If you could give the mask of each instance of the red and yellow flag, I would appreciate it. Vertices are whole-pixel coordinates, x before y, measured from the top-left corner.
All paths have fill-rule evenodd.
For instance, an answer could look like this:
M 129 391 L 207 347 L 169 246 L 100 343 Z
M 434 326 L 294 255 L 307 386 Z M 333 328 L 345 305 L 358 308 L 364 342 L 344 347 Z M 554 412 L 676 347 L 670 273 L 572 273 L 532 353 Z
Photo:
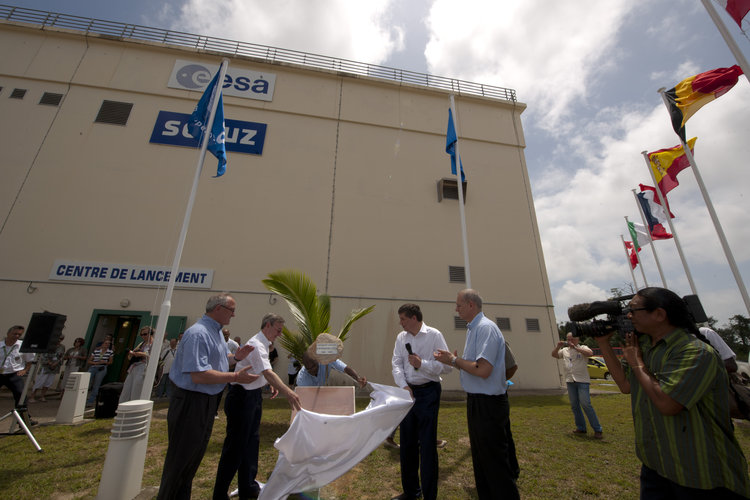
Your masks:
M 670 148 L 659 150 L 648 154 L 650 165 L 657 183 L 661 191 L 665 195 L 679 184 L 676 177 L 678 173 L 689 166 L 689 161 L 681 145 Z M 693 137 L 687 144 L 693 153 L 695 141 L 698 139 Z
M 688 119 L 704 105 L 728 92 L 737 82 L 739 77 L 743 73 L 737 64 L 729 68 L 720 68 L 690 77 L 680 82 L 673 88 L 665 92 L 668 101 L 674 130 L 685 141 L 684 126 Z

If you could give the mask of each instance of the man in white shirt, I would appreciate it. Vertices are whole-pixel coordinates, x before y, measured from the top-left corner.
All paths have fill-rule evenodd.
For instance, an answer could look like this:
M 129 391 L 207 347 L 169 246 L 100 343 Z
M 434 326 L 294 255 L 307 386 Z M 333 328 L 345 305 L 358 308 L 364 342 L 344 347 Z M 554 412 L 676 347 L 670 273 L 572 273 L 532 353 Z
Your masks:
M 586 421 L 584 417 L 584 411 L 588 419 L 589 423 L 594 431 L 594 438 L 602 439 L 602 429 L 590 399 L 590 379 L 587 366 L 589 357 L 593 356 L 593 352 L 589 347 L 579 344 L 579 337 L 575 337 L 572 333 L 567 333 L 567 342 L 560 340 L 551 354 L 553 358 L 563 359 L 567 386 L 571 407 L 574 417 L 576 428 L 572 433 L 582 435 L 586 434 Z
M 736 363 L 736 355 L 726 343 L 719 335 L 719 334 L 710 328 L 706 327 L 700 327 L 699 332 L 704 335 L 710 344 L 719 354 L 726 368 L 728 373 L 733 373 L 737 371 L 738 367 Z
M 296 410 L 301 410 L 300 397 L 284 383 L 273 370 L 269 358 L 269 348 L 272 342 L 282 334 L 284 319 L 275 314 L 266 314 L 263 318 L 260 332 L 250 339 L 246 345 L 251 345 L 255 348 L 248 356 L 237 363 L 237 370 L 250 366 L 250 372 L 264 375 L 251 383 L 231 383 L 226 397 L 224 410 L 227 416 L 227 430 L 217 471 L 213 499 L 228 499 L 228 491 L 233 478 L 238 474 L 238 492 L 240 498 L 257 498 L 260 491 L 256 478 L 258 467 L 259 445 L 259 429 L 262 412 L 262 387 L 271 384 L 274 396 L 280 392 L 287 398 L 291 407 Z
M 27 353 L 21 355 L 20 350 L 22 343 L 20 339 L 26 329 L 22 326 L 16 325 L 9 328 L 5 339 L 0 345 L 0 386 L 5 386 L 11 391 L 17 408 L 20 403 L 20 398 L 23 392 L 24 382 L 22 378 L 28 371 L 34 359 L 34 354 Z
M 423 496 L 425 500 L 434 500 L 437 496 L 438 473 L 437 428 L 441 391 L 441 375 L 451 371 L 451 367 L 436 360 L 433 354 L 439 350 L 447 350 L 447 345 L 441 332 L 423 323 L 423 318 L 419 305 L 409 303 L 401 306 L 398 311 L 400 323 L 404 330 L 398 334 L 394 348 L 392 360 L 392 373 L 396 385 L 407 390 L 414 399 L 414 405 L 400 424 L 400 451 L 402 494 L 393 498 L 396 500 L 416 499 Z

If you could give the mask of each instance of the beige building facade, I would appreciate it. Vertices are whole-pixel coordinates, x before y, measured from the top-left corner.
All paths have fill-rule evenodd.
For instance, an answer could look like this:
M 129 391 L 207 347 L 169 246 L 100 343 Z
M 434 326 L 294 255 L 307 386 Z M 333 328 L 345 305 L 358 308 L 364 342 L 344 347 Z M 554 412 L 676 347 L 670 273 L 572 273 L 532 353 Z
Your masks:
M 392 384 L 390 361 L 398 326 L 397 308 L 406 301 L 420 304 L 426 323 L 442 331 L 450 348 L 462 352 L 466 332 L 454 310 L 456 293 L 466 286 L 458 204 L 445 143 L 450 91 L 430 84 L 421 85 L 339 68 L 333 59 L 279 61 L 269 56 L 227 54 L 227 47 L 200 36 L 203 46 L 140 39 L 125 27 L 119 36 L 7 19 L 0 22 L 3 53 L 0 63 L 0 313 L 4 325 L 27 324 L 33 312 L 49 311 L 66 315 L 65 344 L 80 336 L 90 345 L 111 332 L 120 356 L 135 343 L 137 326 L 156 323 L 199 155 L 183 125 L 223 56 L 230 59 L 224 99 L 228 153 L 227 174 L 215 179 L 216 159 L 206 156 L 172 303 L 168 336 L 174 336 L 199 318 L 209 295 L 230 291 L 239 303 L 229 330 L 244 341 L 257 332 L 265 312 L 281 313 L 295 329 L 285 302 L 265 289 L 261 280 L 275 270 L 294 269 L 307 273 L 332 300 L 332 325 L 335 331 L 350 309 L 375 304 L 374 312 L 357 322 L 345 345 L 343 359 L 374 382 Z M 467 175 L 465 206 L 472 287 L 484 297 L 484 314 L 499 323 L 521 366 L 514 380 L 518 389 L 559 388 L 559 368 L 547 358 L 558 334 L 525 161 L 521 114 L 525 106 L 514 99 L 463 91 L 457 87 L 455 94 L 461 153 Z M 457 372 L 444 378 L 444 390 L 461 389 Z M 276 372 L 286 373 L 286 356 L 282 349 Z M 124 364 L 113 370 L 110 379 L 123 376 Z

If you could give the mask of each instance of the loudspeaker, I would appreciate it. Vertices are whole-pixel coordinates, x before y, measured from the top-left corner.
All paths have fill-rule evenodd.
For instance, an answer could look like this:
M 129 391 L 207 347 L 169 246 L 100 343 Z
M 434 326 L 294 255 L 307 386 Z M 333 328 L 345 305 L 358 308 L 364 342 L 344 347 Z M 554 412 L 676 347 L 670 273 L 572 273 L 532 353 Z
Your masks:
M 683 298 L 693 316 L 694 323 L 704 323 L 708 321 L 707 316 L 697 295 L 687 295 L 683 297 Z
M 60 343 L 60 339 L 67 316 L 48 312 L 43 313 L 33 313 L 28 326 L 26 329 L 21 347 L 19 352 L 26 353 L 53 353 Z

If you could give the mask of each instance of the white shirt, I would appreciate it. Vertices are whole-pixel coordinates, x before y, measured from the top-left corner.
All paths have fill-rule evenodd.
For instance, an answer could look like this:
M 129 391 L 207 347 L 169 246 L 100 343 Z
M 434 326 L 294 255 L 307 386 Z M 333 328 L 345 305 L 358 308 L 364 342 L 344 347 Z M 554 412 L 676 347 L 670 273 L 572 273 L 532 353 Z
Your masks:
M 700 327 L 699 330 L 707 339 L 711 345 L 719 354 L 722 360 L 725 361 L 731 358 L 736 358 L 736 354 L 731 349 L 720 336 L 718 333 L 711 329 L 706 327 Z
M 246 344 L 254 346 L 254 349 L 248 356 L 237 362 L 235 372 L 239 371 L 243 368 L 249 365 L 251 366 L 249 372 L 255 374 L 262 375 L 256 380 L 248 384 L 239 384 L 247 390 L 253 390 L 262 388 L 268 383 L 262 373 L 264 370 L 273 370 L 269 358 L 269 348 L 271 343 L 261 331 L 251 338 Z M 232 382 L 233 386 L 238 383 Z
M 451 367 L 434 359 L 433 353 L 438 349 L 449 350 L 441 332 L 422 323 L 420 331 L 415 335 L 405 331 L 399 333 L 395 342 L 392 360 L 392 372 L 395 384 L 399 387 L 404 387 L 408 384 L 419 385 L 433 381 L 438 382 L 442 381 L 440 375 L 451 371 Z M 421 366 L 417 371 L 408 361 L 409 354 L 405 346 L 406 342 L 411 345 L 412 352 L 421 358 Z
M 8 375 L 25 369 L 26 363 L 32 362 L 35 354 L 31 353 L 20 354 L 20 349 L 22 344 L 22 340 L 17 340 L 13 345 L 9 346 L 6 343 L 4 338 L 0 343 L 0 361 L 2 365 L 0 372 L 5 375 Z
M 235 354 L 238 348 L 239 348 L 239 344 L 231 338 L 227 340 L 227 346 L 230 353 Z
M 566 383 L 573 382 L 590 383 L 590 378 L 587 367 L 588 361 L 588 357 L 585 356 L 572 347 L 565 347 L 559 350 L 565 369 Z

